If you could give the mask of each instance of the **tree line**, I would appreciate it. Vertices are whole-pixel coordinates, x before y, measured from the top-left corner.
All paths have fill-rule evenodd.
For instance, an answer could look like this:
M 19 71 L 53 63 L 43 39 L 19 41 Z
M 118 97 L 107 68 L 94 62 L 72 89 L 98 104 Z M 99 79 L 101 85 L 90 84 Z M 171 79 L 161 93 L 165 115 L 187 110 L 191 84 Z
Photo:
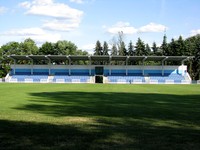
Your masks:
M 118 35 L 117 40 L 112 40 L 111 49 L 105 40 L 102 45 L 98 39 L 94 49 L 94 55 L 109 55 L 132 56 L 188 56 L 194 56 L 194 58 L 186 62 L 188 66 L 188 71 L 194 80 L 200 79 L 200 35 L 193 36 L 186 39 L 184 39 L 180 35 L 178 39 L 172 38 L 170 42 L 167 42 L 167 37 L 165 34 L 163 37 L 162 45 L 158 46 L 154 41 L 151 46 L 143 41 L 139 37 L 134 46 L 132 41 L 130 41 L 127 47 L 124 41 L 124 37 L 123 32 L 119 32 Z M 5 76 L 5 75 L 9 69 L 9 64 L 10 60 L 5 56 L 12 55 L 88 55 L 88 52 L 80 50 L 75 44 L 70 41 L 65 40 L 56 42 L 57 43 L 46 42 L 39 47 L 37 45 L 34 40 L 29 38 L 20 43 L 13 41 L 1 46 L 0 51 L 0 60 L 1 64 L 0 69 L 0 77 Z M 178 62 L 171 62 L 172 65 Z M 134 64 L 134 62 L 130 64 Z M 150 64 L 152 63 L 154 62 L 150 62 Z
M 0 51 L 0 78 L 5 76 L 10 69 L 10 64 L 12 60 L 8 59 L 7 56 L 10 55 L 88 55 L 88 52 L 86 51 L 79 50 L 77 46 L 73 43 L 70 41 L 62 40 L 64 41 L 57 41 L 56 43 L 46 42 L 39 47 L 37 45 L 34 40 L 33 40 L 29 38 L 27 39 L 26 39 L 22 42 L 21 43 L 13 41 L 11 42 L 6 43 L 6 44 L 1 46 Z M 28 62 L 24 61 L 19 62 L 22 64 L 26 64 Z
M 186 63 L 188 67 L 188 71 L 191 76 L 193 80 L 199 80 L 200 78 L 200 35 L 193 36 L 186 39 L 183 39 L 181 35 L 176 41 L 173 37 L 170 42 L 167 42 L 167 36 L 165 35 L 163 36 L 163 40 L 161 46 L 157 46 L 156 42 L 153 42 L 151 46 L 143 41 L 139 37 L 137 40 L 135 45 L 133 45 L 132 41 L 129 42 L 127 48 L 125 44 L 123 32 L 119 32 L 118 34 L 117 41 L 113 40 L 111 49 L 108 48 L 108 44 L 105 40 L 101 46 L 101 41 L 97 40 L 94 50 L 94 55 L 110 55 L 131 56 L 194 56 L 194 58 L 190 60 L 189 59 Z M 171 65 L 177 65 L 178 62 L 167 62 Z M 155 62 L 150 62 L 150 64 L 154 63 Z

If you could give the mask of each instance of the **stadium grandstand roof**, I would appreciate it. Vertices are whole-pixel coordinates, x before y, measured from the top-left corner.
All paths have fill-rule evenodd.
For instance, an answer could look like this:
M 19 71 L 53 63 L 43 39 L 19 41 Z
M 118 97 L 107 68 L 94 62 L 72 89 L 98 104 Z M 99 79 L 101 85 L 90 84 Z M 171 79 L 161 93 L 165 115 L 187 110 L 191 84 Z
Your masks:
M 16 60 L 61 60 L 65 61 L 68 60 L 72 61 L 83 60 L 102 61 L 139 61 L 182 61 L 187 60 L 193 58 L 193 56 L 118 56 L 112 55 L 114 56 L 104 55 L 100 55 L 102 56 L 96 55 L 10 55 L 7 57 Z

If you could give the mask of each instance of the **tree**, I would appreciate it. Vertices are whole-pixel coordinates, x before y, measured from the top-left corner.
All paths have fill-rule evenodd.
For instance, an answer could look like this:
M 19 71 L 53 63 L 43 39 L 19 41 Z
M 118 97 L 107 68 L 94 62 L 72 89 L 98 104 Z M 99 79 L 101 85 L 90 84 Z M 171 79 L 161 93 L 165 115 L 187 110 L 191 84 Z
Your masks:
M 183 36 L 179 36 L 179 37 L 177 41 L 177 49 L 176 50 L 177 54 L 176 52 L 177 56 L 181 56 L 185 54 L 186 50 L 186 46 L 184 41 L 182 37 Z
M 153 54 L 153 55 L 157 55 L 158 51 L 158 46 L 157 48 L 156 42 L 153 42 L 152 46 Z
M 102 50 L 103 55 L 109 55 L 108 52 L 108 45 L 106 41 L 104 41 L 103 48 L 103 52 Z
M 54 45 L 54 44 L 50 42 L 46 42 L 43 44 L 42 45 L 39 49 L 39 54 L 42 55 L 57 55 L 58 54 L 56 50 L 55 52 Z
M 111 51 L 111 55 L 117 55 L 117 48 L 116 44 L 113 44 L 112 47 Z
M 54 48 L 56 52 L 54 52 L 58 55 L 76 55 L 77 50 L 77 46 L 73 43 L 70 41 L 62 40 L 64 41 L 59 41 L 54 44 Z
M 151 49 L 149 45 L 147 43 L 145 46 L 145 55 L 150 55 L 151 53 Z
M 97 40 L 96 45 L 94 51 L 94 55 L 102 55 L 103 52 L 102 51 L 103 49 L 99 40 Z
M 134 54 L 134 45 L 133 47 L 132 41 L 130 41 L 128 47 L 128 54 L 129 56 L 133 56 Z
M 124 35 L 122 31 L 120 32 L 118 32 L 118 40 L 117 44 L 118 48 L 118 54 L 122 56 L 126 56 L 127 54 L 126 45 L 125 47 L 124 39 Z
M 164 35 L 162 45 L 161 44 L 162 55 L 166 55 L 167 57 L 168 53 L 168 48 L 167 39 L 166 35 Z
M 198 36 L 195 42 L 195 46 L 196 48 L 194 53 L 194 57 L 192 63 L 193 75 L 193 79 L 198 80 L 200 80 L 200 39 L 198 39 Z
M 20 44 L 17 42 L 10 42 L 4 45 L 2 45 L 1 50 L 2 55 L 6 56 L 7 55 L 20 55 Z
M 135 50 L 135 52 L 136 56 L 140 56 L 145 55 L 145 45 L 143 41 L 139 38 L 138 39 L 136 43 Z
M 171 41 L 168 46 L 168 50 L 167 55 L 170 56 L 177 56 L 177 43 L 174 39 L 173 37 L 171 40 Z
M 33 39 L 27 38 L 29 39 L 25 39 L 23 43 L 22 41 L 20 44 L 20 54 L 23 55 L 29 55 L 33 54 L 34 55 L 38 53 L 38 48 L 35 42 L 36 41 L 31 40 Z

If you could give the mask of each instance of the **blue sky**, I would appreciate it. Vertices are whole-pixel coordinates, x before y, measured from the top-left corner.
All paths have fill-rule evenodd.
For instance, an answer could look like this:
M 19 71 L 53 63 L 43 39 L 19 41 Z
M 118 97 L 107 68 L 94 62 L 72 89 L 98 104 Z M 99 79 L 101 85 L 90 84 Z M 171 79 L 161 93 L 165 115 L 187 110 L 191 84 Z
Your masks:
M 145 43 L 151 44 L 155 41 L 158 45 L 161 44 L 165 30 L 169 42 L 173 38 L 178 38 L 179 34 L 186 38 L 196 34 L 200 34 L 200 0 L 0 0 L 0 45 L 6 44 L 7 42 L 14 41 L 20 42 L 29 37 L 36 41 L 39 46 L 46 41 L 53 42 L 60 40 L 68 40 L 73 42 L 81 49 L 89 50 L 91 51 L 97 40 L 106 41 L 110 44 L 112 44 L 119 31 L 123 31 L 124 35 L 124 39 L 127 46 L 131 39 L 134 44 L 139 36 Z

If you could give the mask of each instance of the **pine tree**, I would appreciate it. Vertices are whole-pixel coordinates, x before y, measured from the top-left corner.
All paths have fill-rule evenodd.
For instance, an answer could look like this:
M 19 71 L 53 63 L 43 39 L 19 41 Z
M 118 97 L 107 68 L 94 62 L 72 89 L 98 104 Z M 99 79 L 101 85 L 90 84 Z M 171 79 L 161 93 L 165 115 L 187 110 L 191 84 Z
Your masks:
M 151 53 L 151 49 L 149 45 L 147 43 L 145 46 L 145 55 L 150 55 Z
M 145 55 L 145 45 L 143 41 L 139 38 L 138 39 L 136 43 L 135 50 L 136 57 L 137 56 L 141 56 Z
M 169 55 L 167 54 L 168 52 L 168 48 L 167 39 L 166 35 L 164 35 L 162 45 L 161 44 L 162 55 Z
M 157 48 L 156 42 L 153 42 L 152 46 L 153 54 L 153 55 L 157 55 L 158 51 L 158 46 Z
M 94 51 L 94 55 L 102 55 L 103 51 L 102 53 L 102 48 L 101 44 L 99 40 L 97 40 L 96 45 Z
M 177 50 L 176 48 L 177 54 L 178 56 L 182 56 L 185 52 L 186 50 L 186 46 L 184 41 L 182 37 L 183 36 L 179 36 L 179 39 L 177 41 Z
M 128 54 L 129 56 L 133 56 L 134 54 L 134 48 L 131 40 L 128 46 Z
M 111 55 L 117 55 L 117 47 L 114 43 L 111 50 Z
M 106 41 L 104 41 L 103 48 L 103 53 L 102 51 L 103 55 L 109 55 L 108 52 L 108 45 Z

